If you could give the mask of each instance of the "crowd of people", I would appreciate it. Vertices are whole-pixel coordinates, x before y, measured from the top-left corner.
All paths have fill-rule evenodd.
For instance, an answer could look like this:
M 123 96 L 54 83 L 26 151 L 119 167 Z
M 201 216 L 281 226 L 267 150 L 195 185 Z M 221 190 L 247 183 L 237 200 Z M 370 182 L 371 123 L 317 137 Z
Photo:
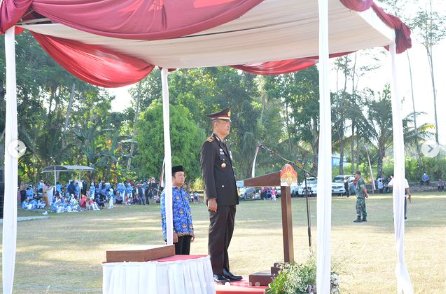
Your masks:
M 20 195 L 21 207 L 28 210 L 43 209 L 49 209 L 53 212 L 59 213 L 66 212 L 76 212 L 84 210 L 99 210 L 102 208 L 113 208 L 115 204 L 128 205 L 148 205 L 151 199 L 159 200 L 160 187 L 153 177 L 150 179 L 136 183 L 131 181 L 120 182 L 115 184 L 105 181 L 91 182 L 89 185 L 86 180 L 70 180 L 64 185 L 58 181 L 54 186 L 42 180 L 35 185 L 29 184 L 22 184 L 19 190 Z

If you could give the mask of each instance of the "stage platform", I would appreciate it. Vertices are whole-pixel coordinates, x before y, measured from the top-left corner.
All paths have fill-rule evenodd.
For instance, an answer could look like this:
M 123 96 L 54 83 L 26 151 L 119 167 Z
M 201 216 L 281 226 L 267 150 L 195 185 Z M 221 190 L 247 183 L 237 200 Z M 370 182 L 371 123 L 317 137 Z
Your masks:
M 249 283 L 249 277 L 245 276 L 242 281 L 227 283 L 224 285 L 214 283 L 212 275 L 212 270 L 210 262 L 210 257 L 206 255 L 174 255 L 174 248 L 173 245 L 150 248 L 143 248 L 131 250 L 119 250 L 107 251 L 106 256 L 107 262 L 103 263 L 103 294 L 133 293 L 167 293 L 207 294 L 211 293 L 226 294 L 242 293 L 247 294 L 251 293 L 256 294 L 265 293 L 266 286 L 256 286 Z
M 242 281 L 227 283 L 224 285 L 219 284 L 215 284 L 215 286 L 216 294 L 234 294 L 238 293 L 245 294 L 262 294 L 266 293 L 267 286 L 253 286 L 249 284 L 248 277 L 244 277 Z

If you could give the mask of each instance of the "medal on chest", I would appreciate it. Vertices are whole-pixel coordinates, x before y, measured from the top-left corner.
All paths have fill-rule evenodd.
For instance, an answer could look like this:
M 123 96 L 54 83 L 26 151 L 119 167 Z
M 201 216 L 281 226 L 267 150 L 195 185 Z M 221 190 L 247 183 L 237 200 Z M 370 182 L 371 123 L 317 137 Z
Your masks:
M 222 148 L 219 149 L 220 160 L 222 161 L 221 166 L 221 168 L 225 168 L 227 166 L 225 162 L 225 154 Z

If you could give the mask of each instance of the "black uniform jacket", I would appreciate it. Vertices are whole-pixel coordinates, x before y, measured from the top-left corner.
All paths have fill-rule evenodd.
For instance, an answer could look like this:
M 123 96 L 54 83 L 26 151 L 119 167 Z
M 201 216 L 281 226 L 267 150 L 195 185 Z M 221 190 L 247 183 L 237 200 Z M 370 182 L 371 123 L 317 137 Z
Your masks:
M 213 198 L 217 198 L 218 205 L 235 205 L 239 203 L 239 199 L 236 186 L 236 182 L 229 151 L 224 143 L 214 134 L 205 141 L 202 147 L 200 160 L 205 187 L 205 191 L 207 199 Z

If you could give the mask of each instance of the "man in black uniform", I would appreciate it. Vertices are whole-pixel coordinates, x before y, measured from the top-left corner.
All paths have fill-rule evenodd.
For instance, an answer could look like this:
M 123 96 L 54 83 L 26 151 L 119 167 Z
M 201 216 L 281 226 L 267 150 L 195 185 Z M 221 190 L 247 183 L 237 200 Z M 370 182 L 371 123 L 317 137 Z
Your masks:
M 208 245 L 208 249 L 214 275 L 214 281 L 221 283 L 232 281 L 239 281 L 243 277 L 234 275 L 229 270 L 229 264 L 228 249 L 233 234 L 236 209 L 236 205 L 239 203 L 231 156 L 224 140 L 229 135 L 231 122 L 230 117 L 230 110 L 228 108 L 219 112 L 208 115 L 212 120 L 212 125 L 213 133 L 204 143 L 202 147 L 200 160 L 205 187 L 206 201 L 209 212 L 210 220 Z

